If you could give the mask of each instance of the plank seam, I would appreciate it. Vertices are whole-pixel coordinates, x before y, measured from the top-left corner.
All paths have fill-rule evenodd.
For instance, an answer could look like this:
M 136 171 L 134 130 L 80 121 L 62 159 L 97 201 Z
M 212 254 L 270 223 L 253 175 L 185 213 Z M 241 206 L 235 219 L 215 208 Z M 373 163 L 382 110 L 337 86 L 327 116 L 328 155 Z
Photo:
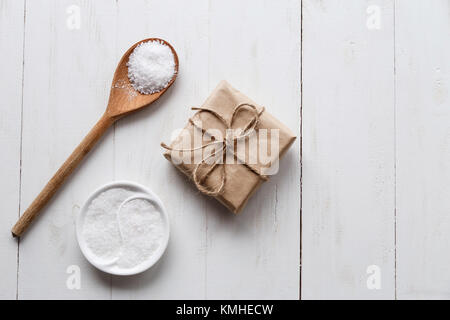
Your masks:
M 112 154 L 112 173 L 113 179 L 115 182 L 116 178 L 116 130 L 117 122 L 115 122 L 112 127 L 112 143 L 113 147 Z M 120 53 L 118 54 L 119 49 L 118 48 L 118 31 L 119 17 L 119 0 L 115 0 L 114 5 L 115 3 L 115 14 L 116 12 L 115 21 L 115 44 L 116 60 L 119 61 L 120 57 Z M 109 286 L 110 286 L 109 290 L 110 300 L 113 300 L 113 292 L 114 282 L 113 277 L 111 274 L 109 277 Z
M 208 243 L 209 239 L 208 234 L 209 230 L 208 229 L 208 213 L 205 206 L 204 211 L 204 218 L 205 216 L 204 225 L 205 232 L 204 241 L 205 241 L 204 246 L 204 279 L 203 277 L 204 285 L 204 299 L 208 301 L 208 254 L 209 250 L 208 249 Z M 207 6 L 208 17 L 207 20 L 208 44 L 207 48 L 208 58 L 208 69 L 207 78 L 208 88 L 208 92 L 211 92 L 211 72 L 212 68 L 211 63 L 211 59 L 210 55 L 212 50 L 211 47 L 211 19 L 212 5 L 211 1 L 208 1 Z
M 394 299 L 397 300 L 397 120 L 396 116 L 397 112 L 396 103 L 396 4 L 395 0 L 393 2 L 393 59 L 393 83 L 394 109 L 394 113 L 393 117 L 394 121 L 394 177 Z
M 22 185 L 22 165 L 23 143 L 23 118 L 24 96 L 24 89 L 25 51 L 25 41 L 26 19 L 26 5 L 27 1 L 24 0 L 23 28 L 22 51 L 22 63 L 21 96 L 21 110 L 20 133 L 20 140 L 19 163 L 19 179 L 18 212 L 18 218 L 20 218 L 21 207 Z M 18 236 L 17 241 L 17 255 L 16 259 L 17 263 L 16 272 L 16 300 L 20 299 L 19 298 L 19 276 L 20 254 L 20 239 Z
M 303 138 L 303 77 L 303 0 L 301 0 L 300 9 L 300 46 L 301 44 L 300 53 L 300 213 L 299 211 L 300 217 L 300 233 L 299 237 L 300 243 L 299 245 L 300 249 L 299 272 L 299 300 L 303 299 L 302 298 L 302 207 L 303 203 L 302 199 L 303 181 Z

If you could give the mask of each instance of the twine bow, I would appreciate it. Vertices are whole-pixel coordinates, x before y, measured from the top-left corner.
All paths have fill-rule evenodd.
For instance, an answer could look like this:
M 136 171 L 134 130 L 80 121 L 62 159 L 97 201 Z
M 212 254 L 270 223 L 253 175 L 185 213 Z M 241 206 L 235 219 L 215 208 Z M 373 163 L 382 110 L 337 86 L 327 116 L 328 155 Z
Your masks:
M 226 181 L 226 170 L 227 166 L 223 160 L 225 158 L 227 150 L 231 151 L 236 158 L 238 158 L 234 151 L 235 143 L 251 135 L 255 130 L 259 122 L 260 115 L 264 112 L 264 107 L 259 112 L 254 105 L 246 103 L 241 103 L 234 108 L 231 119 L 229 122 L 214 110 L 207 108 L 197 107 L 193 107 L 192 110 L 197 110 L 207 112 L 213 115 L 223 123 L 226 129 L 226 134 L 224 140 L 214 140 L 198 147 L 183 149 L 173 148 L 161 142 L 161 146 L 166 149 L 172 151 L 191 152 L 202 149 L 212 145 L 222 144 L 222 146 L 218 151 L 216 150 L 212 154 L 202 158 L 200 162 L 195 167 L 192 176 L 193 176 L 193 180 L 198 190 L 207 195 L 216 196 L 223 192 Z M 243 107 L 249 107 L 253 114 L 253 117 L 243 128 L 238 130 L 237 135 L 232 128 L 233 121 Z M 219 186 L 211 189 L 202 184 L 212 171 L 221 164 L 221 182 Z M 213 164 L 201 178 L 199 175 L 199 170 L 202 164 L 211 158 L 215 158 Z M 267 177 L 259 172 L 244 161 L 241 161 L 247 168 L 259 176 L 264 180 L 267 180 Z M 190 118 L 189 121 L 195 128 L 201 130 L 203 134 L 207 133 Z

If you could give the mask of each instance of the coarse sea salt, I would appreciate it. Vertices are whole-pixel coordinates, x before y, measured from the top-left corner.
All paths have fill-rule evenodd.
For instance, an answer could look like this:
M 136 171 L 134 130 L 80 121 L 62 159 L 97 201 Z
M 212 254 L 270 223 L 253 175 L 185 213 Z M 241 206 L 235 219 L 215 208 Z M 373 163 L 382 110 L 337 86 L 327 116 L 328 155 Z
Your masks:
M 128 68 L 128 77 L 134 89 L 143 94 L 152 94 L 160 91 L 167 87 L 176 72 L 175 65 L 175 59 L 171 48 L 165 44 L 157 40 L 153 40 L 139 44 L 130 55 L 129 60 L 127 64 Z
M 82 234 L 88 248 L 96 258 L 104 264 L 110 264 L 114 263 L 120 268 L 126 269 L 135 267 L 145 261 L 154 254 L 161 245 L 165 234 L 164 223 L 160 212 L 150 201 L 138 198 L 128 199 L 137 193 L 124 188 L 113 188 L 103 192 L 91 201 L 88 207 L 83 225 Z

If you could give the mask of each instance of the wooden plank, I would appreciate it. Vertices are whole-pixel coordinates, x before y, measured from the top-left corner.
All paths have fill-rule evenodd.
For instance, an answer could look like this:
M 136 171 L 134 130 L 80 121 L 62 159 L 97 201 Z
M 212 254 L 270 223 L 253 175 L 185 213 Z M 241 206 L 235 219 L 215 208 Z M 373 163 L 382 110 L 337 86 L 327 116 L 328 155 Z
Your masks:
M 205 214 L 205 199 L 195 189 L 190 182 L 163 157 L 160 145 L 162 141 L 169 142 L 173 131 L 184 126 L 192 112 L 189 108 L 203 101 L 208 94 L 208 22 L 207 1 L 183 2 L 171 0 L 167 1 L 120 1 L 118 5 L 118 27 L 117 31 L 118 47 L 116 53 L 118 57 L 137 41 L 151 37 L 158 37 L 166 40 L 174 46 L 179 58 L 179 74 L 175 83 L 163 97 L 148 108 L 121 120 L 117 125 L 115 133 L 115 178 L 136 181 L 148 187 L 161 197 L 171 218 L 171 236 L 167 250 L 160 262 L 149 271 L 134 277 L 113 277 L 112 298 L 120 299 L 205 299 Z
M 450 6 L 449 1 L 396 1 L 396 99 L 397 121 L 397 233 L 398 299 L 450 299 L 448 267 L 450 263 L 450 259 L 447 253 L 450 248 L 450 236 L 448 232 L 450 224 L 450 99 Z
M 303 134 L 302 279 L 302 299 L 363 299 L 394 298 L 395 288 L 395 239 L 394 235 L 395 187 L 394 88 L 393 1 L 316 1 L 304 0 L 303 5 Z M 369 290 L 367 268 L 375 264 L 381 273 L 381 288 Z M 373 15 L 373 8 L 368 10 L 368 6 L 375 6 L 380 13 L 380 28 L 369 29 L 367 19 Z
M 42 0 L 27 2 L 27 14 L 25 36 L 25 59 L 23 125 L 22 192 L 21 206 L 22 210 L 26 208 L 51 176 L 100 117 L 106 107 L 111 79 L 117 62 L 112 53 L 115 49 L 115 1 L 73 1 Z M 111 131 L 100 142 L 47 207 L 21 240 L 19 274 L 19 298 L 25 299 L 78 298 L 90 299 L 110 297 L 110 277 L 94 269 L 83 257 L 75 240 L 74 221 L 77 213 L 89 194 L 100 185 L 113 179 L 113 135 Z M 78 265 L 81 272 L 81 290 L 69 290 L 66 283 L 69 276 L 66 272 L 70 265 Z M 80 29 L 75 22 L 67 20 L 80 9 Z
M 300 45 L 300 24 L 301 8 L 300 1 L 211 1 L 209 10 L 209 39 L 208 86 L 210 92 L 223 78 L 255 101 L 266 106 L 269 111 L 299 136 L 297 140 L 281 161 L 279 172 L 261 187 L 250 200 L 243 212 L 236 216 L 230 213 L 214 200 L 206 202 L 204 210 L 207 215 L 206 250 L 206 298 L 211 299 L 299 299 L 300 231 Z
M 24 7 L 24 1 L 0 0 L 0 51 L 2 55 L 0 62 L 1 75 L 0 80 L 0 93 L 2 97 L 0 104 L 0 144 L 2 151 L 0 155 L 0 175 L 2 179 L 0 186 L 0 193 L 2 197 L 0 208 L 0 224 L 2 228 L 0 234 L 0 279 L 1 286 L 0 299 L 15 299 L 17 291 L 17 278 L 18 244 L 16 240 L 11 237 L 10 229 L 18 216 L 19 208 L 20 186 L 21 119 L 22 101 L 22 73 L 23 51 Z

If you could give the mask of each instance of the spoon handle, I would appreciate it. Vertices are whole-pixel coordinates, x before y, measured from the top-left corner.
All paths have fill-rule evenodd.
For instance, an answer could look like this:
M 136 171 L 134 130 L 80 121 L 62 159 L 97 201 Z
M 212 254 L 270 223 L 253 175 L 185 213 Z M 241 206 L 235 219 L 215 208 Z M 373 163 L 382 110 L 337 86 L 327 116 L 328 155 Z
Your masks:
M 38 215 L 40 211 L 52 197 L 67 178 L 88 153 L 108 128 L 116 121 L 105 113 L 67 159 L 49 181 L 44 188 L 34 200 L 25 212 L 21 216 L 20 218 L 11 230 L 14 237 L 15 236 L 20 237 L 32 222 Z

